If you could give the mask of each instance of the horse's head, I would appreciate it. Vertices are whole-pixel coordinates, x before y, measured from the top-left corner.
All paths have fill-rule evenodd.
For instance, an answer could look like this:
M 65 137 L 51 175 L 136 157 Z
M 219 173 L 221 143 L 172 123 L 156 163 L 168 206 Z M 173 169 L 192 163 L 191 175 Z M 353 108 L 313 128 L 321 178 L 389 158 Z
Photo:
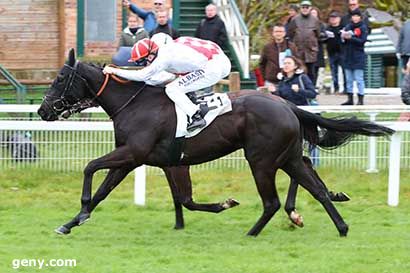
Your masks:
M 88 108 L 83 106 L 86 101 L 90 101 L 93 97 L 93 94 L 89 92 L 90 88 L 85 78 L 79 73 L 78 68 L 80 63 L 76 60 L 75 56 L 74 49 L 71 49 L 68 57 L 68 62 L 63 67 L 47 92 L 39 109 L 38 108 L 38 113 L 43 120 L 50 121 L 57 120 L 61 114 L 66 118 L 72 113 L 81 111 L 83 109 Z

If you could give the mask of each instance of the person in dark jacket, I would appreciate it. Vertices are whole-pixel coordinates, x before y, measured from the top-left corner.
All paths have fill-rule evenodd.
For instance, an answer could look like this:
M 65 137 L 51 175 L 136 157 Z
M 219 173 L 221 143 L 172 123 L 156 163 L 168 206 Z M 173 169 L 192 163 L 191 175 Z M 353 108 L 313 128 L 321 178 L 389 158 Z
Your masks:
M 404 104 L 410 105 L 410 59 L 407 63 L 406 69 L 404 70 L 405 74 L 401 88 L 401 97 Z
M 410 19 L 408 19 L 403 26 L 400 31 L 399 38 L 397 45 L 397 53 L 401 59 L 403 68 L 406 68 L 407 63 L 410 58 Z
M 280 80 L 278 87 L 274 94 L 278 95 L 283 98 L 297 105 L 309 105 L 308 100 L 316 98 L 316 94 L 314 86 L 310 79 L 304 72 L 302 62 L 293 56 L 285 57 L 282 72 L 279 76 Z
M 261 53 L 259 64 L 259 67 L 264 80 L 265 80 L 264 86 L 267 86 L 269 91 L 273 91 L 275 89 L 274 85 L 276 86 L 279 81 L 277 76 L 283 66 L 284 57 L 293 55 L 297 54 L 297 50 L 296 46 L 285 38 L 286 33 L 285 28 L 282 24 L 278 23 L 273 26 L 272 31 L 272 36 L 273 40 L 265 45 Z
M 202 19 L 197 28 L 194 36 L 201 39 L 208 40 L 212 41 L 216 43 L 222 48 L 226 48 L 228 39 L 226 28 L 224 23 L 221 18 L 217 14 L 217 8 L 215 4 L 210 4 L 205 7 L 206 18 Z
M 298 55 L 305 64 L 307 68 L 307 74 L 313 83 L 315 76 L 315 65 L 316 65 L 319 48 L 318 40 L 320 35 L 320 24 L 319 20 L 310 14 L 312 7 L 311 1 L 307 0 L 303 0 L 300 5 L 301 5 L 300 13 L 291 21 L 288 28 L 289 32 L 288 34 L 290 38 L 295 44 L 298 50 Z
M 341 39 L 344 44 L 343 48 L 344 52 L 344 66 L 346 77 L 346 81 L 348 100 L 341 105 L 353 105 L 353 82 L 356 81 L 358 88 L 358 105 L 363 105 L 365 83 L 364 82 L 364 72 L 366 56 L 364 49 L 364 45 L 367 39 L 367 26 L 362 21 L 360 9 L 352 10 L 352 22 L 343 29 L 341 33 Z
M 150 32 L 150 37 L 158 33 L 163 33 L 167 34 L 173 38 L 171 39 L 176 39 L 180 37 L 179 32 L 172 27 L 169 23 L 169 19 L 168 12 L 164 10 L 165 11 L 161 11 L 157 12 L 156 17 L 158 25 L 154 30 Z
M 317 60 L 315 64 L 315 72 L 314 76 L 315 76 L 313 83 L 316 87 L 317 85 L 318 87 L 317 82 L 319 74 L 319 69 L 325 67 L 324 49 L 323 45 L 327 39 L 326 28 L 325 24 L 321 21 L 320 10 L 316 7 L 312 7 L 311 14 L 311 15 L 315 17 L 319 20 L 320 24 L 320 34 L 318 40 L 318 51 Z M 322 86 L 323 83 L 320 83 L 319 86 Z
M 360 11 L 360 5 L 359 0 L 349 0 L 348 3 L 348 13 L 343 16 L 342 19 L 341 23 L 343 27 L 344 27 L 349 24 L 350 24 L 353 11 L 359 9 Z M 366 25 L 367 29 L 367 33 L 369 34 L 371 33 L 371 29 L 370 22 L 367 15 L 363 13 L 362 14 L 362 22 Z
M 289 17 L 287 18 L 285 26 L 287 36 L 289 39 L 288 34 L 288 28 L 290 23 L 297 14 L 298 16 L 299 10 L 299 9 L 298 5 L 294 4 L 290 4 L 288 10 Z
M 331 72 L 334 91 L 336 93 L 340 92 L 339 79 L 339 66 L 343 68 L 343 55 L 341 47 L 341 43 L 340 33 L 343 28 L 341 24 L 341 15 L 336 11 L 332 11 L 329 15 L 328 25 L 326 29 L 327 36 L 326 45 Z M 345 74 L 342 68 L 344 86 L 343 90 L 346 94 L 346 83 Z

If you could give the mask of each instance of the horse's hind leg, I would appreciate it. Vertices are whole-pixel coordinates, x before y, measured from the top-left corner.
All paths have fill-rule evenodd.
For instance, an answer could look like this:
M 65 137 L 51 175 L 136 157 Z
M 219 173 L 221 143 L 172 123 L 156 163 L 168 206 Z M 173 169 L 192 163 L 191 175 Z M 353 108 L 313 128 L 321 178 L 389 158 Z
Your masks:
M 193 201 L 192 194 L 192 184 L 189 171 L 189 166 L 179 166 L 177 167 L 168 167 L 163 169 L 166 174 L 171 190 L 174 200 L 176 211 L 176 221 L 183 224 L 183 219 L 182 210 L 178 212 L 179 208 L 179 204 L 182 204 L 186 209 L 193 210 L 209 212 L 218 213 L 229 208 L 239 205 L 239 202 L 233 199 L 228 199 L 223 202 L 219 203 L 197 203 Z
M 286 201 L 285 208 L 290 220 L 296 225 L 303 228 L 303 218 L 296 210 L 295 204 L 296 200 L 298 185 L 297 181 L 295 179 L 291 178 Z M 344 192 L 340 192 L 334 193 L 333 191 L 329 191 L 324 183 L 320 178 L 316 171 L 313 169 L 313 165 L 311 161 L 307 156 L 303 156 L 303 160 L 306 167 L 310 169 L 311 172 L 320 183 L 325 187 L 329 194 L 330 198 L 333 202 L 342 202 L 349 201 L 350 197 Z
M 288 216 L 292 223 L 300 227 L 303 227 L 303 218 L 296 210 L 295 204 L 296 200 L 298 185 L 297 181 L 291 177 L 287 196 L 287 197 L 285 205 L 285 211 L 287 212 Z
M 348 231 L 348 227 L 332 203 L 328 191 L 323 183 L 315 173 L 304 163 L 302 159 L 290 159 L 283 168 L 283 169 L 289 176 L 293 178 L 301 185 L 312 194 L 312 196 L 320 202 L 325 209 L 332 220 L 336 226 L 339 232 L 340 236 L 346 236 Z
M 251 229 L 246 235 L 257 236 L 273 216 L 280 208 L 280 203 L 277 192 L 275 183 L 276 169 L 273 169 L 271 164 L 262 164 L 250 162 L 252 173 L 256 183 L 257 189 L 262 200 L 263 206 L 263 211 L 262 215 Z

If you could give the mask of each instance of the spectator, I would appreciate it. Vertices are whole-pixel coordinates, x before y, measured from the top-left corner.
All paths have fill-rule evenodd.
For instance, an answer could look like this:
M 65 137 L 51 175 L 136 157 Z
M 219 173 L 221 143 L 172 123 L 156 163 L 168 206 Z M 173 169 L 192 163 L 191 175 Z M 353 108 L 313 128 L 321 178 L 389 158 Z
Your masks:
M 279 83 L 277 91 L 273 93 L 287 100 L 288 100 L 297 105 L 308 105 L 310 99 L 314 99 L 316 96 L 314 86 L 309 77 L 304 74 L 302 62 L 293 56 L 285 57 L 282 72 L 279 76 L 281 79 Z
M 343 61 L 342 57 L 343 57 L 341 46 L 340 32 L 343 28 L 341 24 L 341 15 L 336 11 L 332 11 L 329 15 L 328 25 L 326 29 L 327 35 L 327 41 L 326 39 L 328 56 L 331 71 L 334 90 L 335 94 L 336 93 L 340 92 L 339 80 L 339 66 L 343 66 Z M 343 79 L 344 86 L 343 91 L 346 92 L 346 85 L 345 74 L 342 68 L 343 75 Z
M 360 8 L 359 0 L 349 0 L 348 3 L 348 12 L 347 14 L 343 16 L 341 24 L 344 27 L 351 22 L 352 12 L 357 9 L 361 9 Z M 367 28 L 367 33 L 370 34 L 371 30 L 370 23 L 368 17 L 364 14 L 362 14 L 362 23 L 363 21 Z
M 141 19 L 133 13 L 128 16 L 128 25 L 123 31 L 120 38 L 118 50 L 116 54 L 112 57 L 112 63 L 119 66 L 126 66 L 133 65 L 133 63 L 127 63 L 131 56 L 131 49 L 134 44 L 138 41 L 144 38 L 148 38 L 149 35 L 142 26 Z
M 286 23 L 285 27 L 287 36 L 288 36 L 288 28 L 291 21 L 297 14 L 298 16 L 299 11 L 299 7 L 295 4 L 291 4 L 288 9 L 288 12 L 289 16 Z
M 410 20 L 407 20 L 400 31 L 399 38 L 397 46 L 397 54 L 401 57 L 402 65 L 403 69 L 405 69 L 407 64 L 410 57 Z
M 344 44 L 344 65 L 346 77 L 346 83 L 348 98 L 348 100 L 341 105 L 353 105 L 353 82 L 356 81 L 358 88 L 358 105 L 363 105 L 365 83 L 364 82 L 364 73 L 366 54 L 365 56 L 364 47 L 367 37 L 367 28 L 361 17 L 361 11 L 357 9 L 351 12 L 352 16 L 352 22 L 343 29 L 341 33 L 341 39 Z
M 317 60 L 318 54 L 318 39 L 320 35 L 320 24 L 319 20 L 310 14 L 311 8 L 311 2 L 307 0 L 301 1 L 301 10 L 300 14 L 293 19 L 289 25 L 289 32 L 288 34 L 291 40 L 297 45 L 298 53 L 297 55 L 303 60 L 307 68 L 307 73 L 312 82 L 314 81 L 315 77 L 315 65 Z
M 130 2 L 129 0 L 123 0 L 123 5 L 127 7 L 134 13 L 144 20 L 144 29 L 149 33 L 154 30 L 157 26 L 156 15 L 156 13 L 160 11 L 164 11 L 166 9 L 165 4 L 165 0 L 153 0 L 153 7 L 152 11 L 147 11 Z M 168 23 L 172 26 L 172 21 L 168 19 Z
M 410 60 L 409 60 L 406 65 L 406 69 L 404 70 L 405 74 L 403 82 L 401 89 L 401 97 L 404 104 L 410 105 Z
M 296 54 L 297 50 L 295 45 L 287 39 L 285 39 L 285 28 L 282 24 L 278 23 L 273 26 L 272 33 L 273 41 L 265 45 L 262 51 L 259 63 L 260 70 L 262 75 L 265 80 L 265 86 L 267 86 L 269 91 L 274 91 L 276 86 L 279 81 L 277 76 L 283 66 L 284 57 Z
M 226 48 L 228 39 L 227 34 L 226 28 L 224 23 L 217 14 L 217 8 L 215 4 L 210 4 L 206 6 L 205 11 L 206 17 L 203 19 L 201 21 L 197 28 L 194 36 L 201 39 L 213 41 L 217 44 L 222 48 Z
M 318 53 L 317 60 L 315 64 L 315 77 L 313 82 L 314 86 L 318 86 L 317 83 L 319 73 L 319 69 L 322 68 L 324 69 L 325 65 L 324 51 L 323 44 L 326 40 L 327 39 L 326 28 L 325 23 L 321 22 L 320 13 L 319 9 L 316 7 L 312 7 L 311 11 L 311 15 L 318 19 L 320 24 L 320 33 L 318 43 Z M 319 85 L 322 86 L 322 84 Z
M 164 11 L 161 11 L 157 12 L 156 17 L 158 25 L 157 26 L 154 30 L 150 32 L 150 37 L 151 37 L 155 34 L 160 33 L 164 33 L 169 35 L 174 39 L 178 39 L 176 38 L 180 37 L 179 32 L 176 30 L 168 23 L 169 19 L 168 13 L 165 9 Z

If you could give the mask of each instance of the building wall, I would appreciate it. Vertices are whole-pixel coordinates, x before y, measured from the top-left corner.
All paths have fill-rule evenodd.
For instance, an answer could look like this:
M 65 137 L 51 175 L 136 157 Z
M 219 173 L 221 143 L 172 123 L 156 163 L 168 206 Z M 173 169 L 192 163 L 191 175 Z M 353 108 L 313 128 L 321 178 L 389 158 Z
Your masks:
M 70 48 L 77 48 L 77 0 L 0 0 L 0 63 L 8 69 L 15 70 L 58 70 L 64 62 Z M 84 57 L 99 57 L 108 58 L 115 54 L 122 29 L 122 0 L 116 0 L 117 9 L 116 40 L 107 42 L 96 42 L 84 41 Z M 133 0 L 132 2 L 145 9 L 150 9 L 152 6 L 152 0 Z M 167 0 L 167 7 L 172 6 L 172 0 Z
M 0 63 L 8 69 L 25 68 L 32 69 L 40 67 L 47 69 L 51 69 L 58 66 L 58 57 L 60 36 L 59 31 L 58 2 L 54 0 L 18 1 L 0 0 Z

